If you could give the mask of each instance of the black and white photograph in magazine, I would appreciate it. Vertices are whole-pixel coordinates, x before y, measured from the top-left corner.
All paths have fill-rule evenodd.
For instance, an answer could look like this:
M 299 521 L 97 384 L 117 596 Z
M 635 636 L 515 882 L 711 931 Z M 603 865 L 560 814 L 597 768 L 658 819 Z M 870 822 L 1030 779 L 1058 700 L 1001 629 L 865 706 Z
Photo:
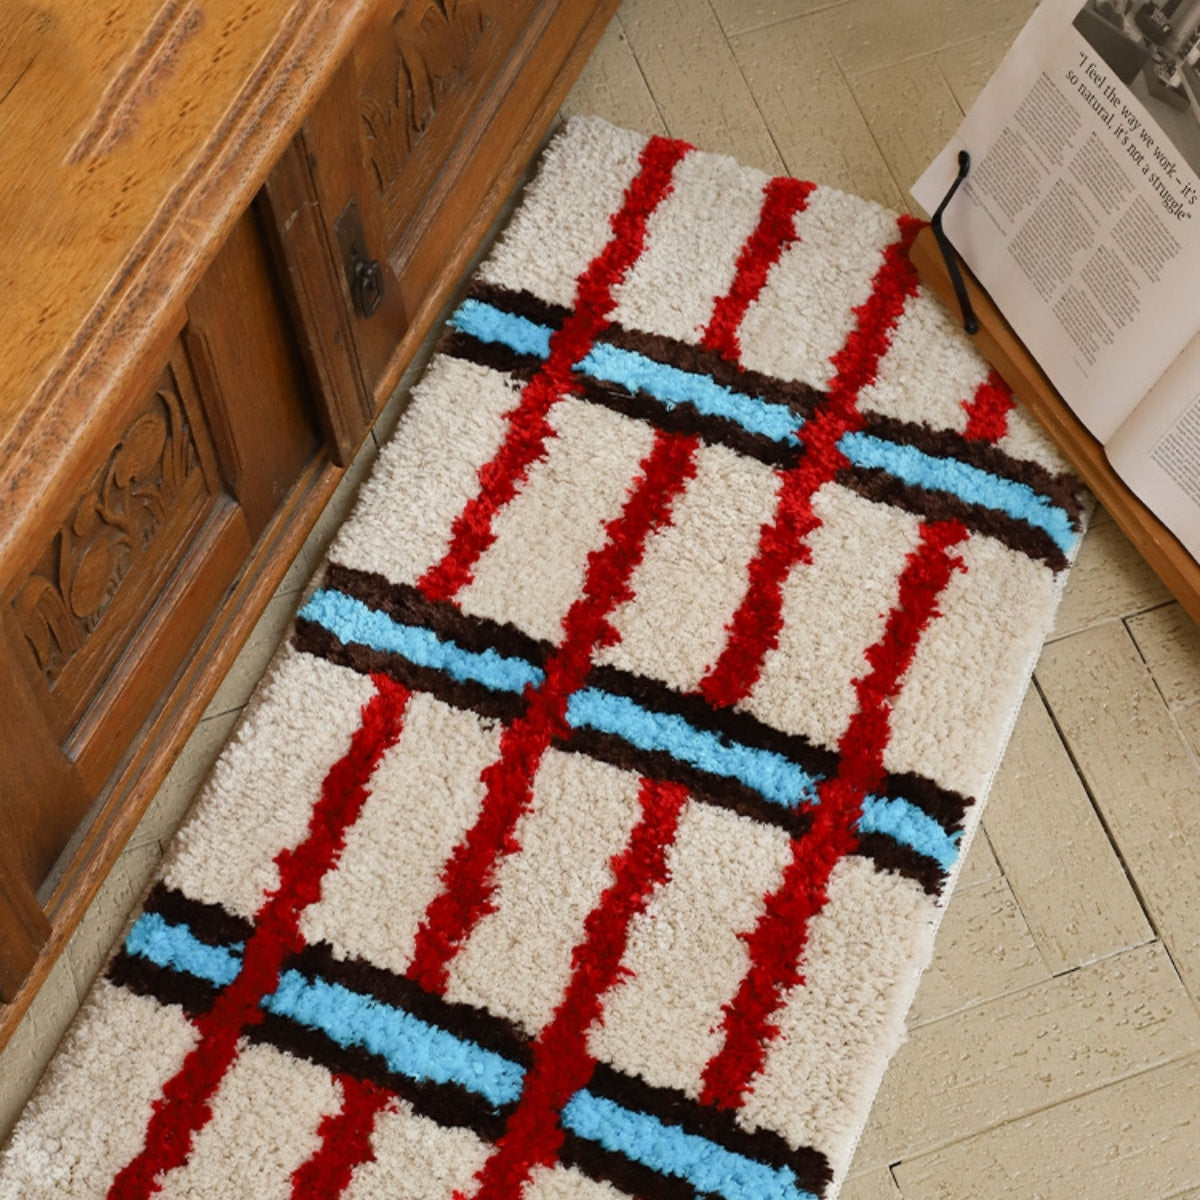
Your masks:
M 1074 17 L 1073 24 L 1115 76 L 1147 110 L 1150 116 L 1192 170 L 1200 175 L 1200 0 L 1087 0 Z M 1112 103 L 1103 93 L 1112 81 L 1096 78 L 1098 104 Z

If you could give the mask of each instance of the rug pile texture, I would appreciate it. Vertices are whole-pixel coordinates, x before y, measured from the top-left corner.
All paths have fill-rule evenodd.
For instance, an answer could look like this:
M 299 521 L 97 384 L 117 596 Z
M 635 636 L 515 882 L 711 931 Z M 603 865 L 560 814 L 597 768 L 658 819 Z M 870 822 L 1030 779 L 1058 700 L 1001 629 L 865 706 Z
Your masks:
M 919 223 L 828 188 L 762 174 L 684 145 L 577 118 L 552 142 L 516 216 L 476 277 L 279 655 L 1 1158 L 0 1196 L 550 1200 L 810 1200 L 834 1195 L 902 1026 L 955 868 L 974 828 L 1081 532 L 1080 492 L 1060 461 L 915 276 L 905 253 Z

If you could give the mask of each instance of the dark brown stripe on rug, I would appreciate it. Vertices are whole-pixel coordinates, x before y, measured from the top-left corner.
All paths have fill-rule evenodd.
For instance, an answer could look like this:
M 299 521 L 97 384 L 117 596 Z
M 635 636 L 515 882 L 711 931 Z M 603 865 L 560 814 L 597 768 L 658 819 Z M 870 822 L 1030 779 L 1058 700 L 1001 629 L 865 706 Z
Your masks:
M 220 905 L 194 900 L 160 881 L 152 888 L 143 905 L 144 911 L 158 914 L 170 924 L 186 924 L 197 939 L 209 945 L 222 947 L 247 941 L 254 931 L 253 922 L 232 913 Z
M 607 329 L 600 340 L 617 348 L 639 353 L 656 362 L 711 379 L 716 383 L 738 393 L 774 404 L 785 405 L 802 420 L 808 420 L 827 398 L 824 391 L 802 382 L 783 379 L 757 372 L 730 361 L 717 352 L 704 349 L 700 346 L 644 331 L 629 329 L 615 324 Z
M 501 343 L 482 341 L 469 334 L 450 328 L 439 343 L 439 352 L 450 357 L 475 364 L 503 374 L 526 384 L 541 369 L 544 360 L 536 355 L 520 353 Z
M 463 649 L 476 653 L 492 650 L 506 657 L 518 658 L 542 668 L 555 648 L 550 643 L 531 637 L 515 625 L 475 615 L 466 615 L 453 603 L 428 600 L 419 589 L 408 585 L 393 583 L 380 574 L 361 570 L 330 562 L 323 576 L 324 585 L 359 600 L 374 610 L 385 613 L 399 623 L 430 630 L 441 640 L 451 642 Z
M 798 461 L 800 449 L 748 431 L 736 422 L 721 417 L 702 414 L 691 403 L 681 402 L 670 408 L 642 392 L 631 393 L 618 384 L 581 377 L 578 393 L 584 400 L 666 432 L 698 437 L 705 444 L 723 446 L 774 469 L 788 469 Z
M 567 1130 L 559 1154 L 559 1160 L 564 1166 L 571 1167 L 597 1182 L 609 1183 L 624 1195 L 639 1200 L 720 1200 L 708 1194 L 698 1193 L 694 1187 L 684 1179 L 660 1173 L 632 1160 L 618 1152 L 608 1150 Z
M 878 871 L 898 874 L 919 884 L 928 895 L 936 897 L 942 893 L 948 877 L 947 873 L 937 862 L 913 849 L 897 842 L 882 833 L 858 834 L 856 856 L 869 859 Z
M 593 1094 L 612 1101 L 632 1111 L 647 1113 L 665 1124 L 706 1139 L 736 1154 L 773 1167 L 786 1167 L 792 1171 L 799 1186 L 814 1193 L 820 1193 L 832 1179 L 831 1167 L 824 1155 L 812 1148 L 793 1149 L 779 1134 L 767 1129 L 749 1130 L 739 1123 L 734 1111 L 700 1105 L 674 1089 L 657 1087 L 601 1062 L 596 1069 L 586 1089 Z
M 422 1082 L 391 1072 L 385 1060 L 360 1046 L 342 1047 L 318 1030 L 309 1029 L 286 1017 L 267 1013 L 259 1024 L 247 1027 L 243 1032 L 252 1041 L 300 1057 L 335 1074 L 345 1073 L 383 1087 L 409 1102 L 416 1112 L 446 1127 L 466 1127 L 489 1141 L 495 1141 L 503 1131 L 509 1109 L 495 1110 L 481 1097 L 458 1084 Z M 144 959 L 121 951 L 112 959 L 107 976 L 112 983 L 164 1005 L 180 1007 L 192 1020 L 208 1012 L 220 989 L 193 976 L 156 965 Z
M 470 1041 L 526 1069 L 531 1067 L 530 1038 L 515 1025 L 482 1008 L 430 994 L 408 979 L 358 958 L 337 958 L 327 944 L 319 943 L 307 947 L 291 958 L 286 966 L 313 980 L 320 979 L 402 1010 L 463 1040 Z
M 766 800 L 759 792 L 738 780 L 704 771 L 666 751 L 640 749 L 618 735 L 584 727 L 574 730 L 556 744 L 561 751 L 588 756 L 652 780 L 684 784 L 698 802 L 712 804 L 802 838 L 812 824 L 806 812 Z M 701 697 L 680 694 L 661 683 L 602 665 L 593 669 L 586 685 L 632 699 L 652 713 L 675 715 L 722 740 L 776 753 L 817 778 L 830 776 L 837 770 L 837 755 L 796 735 L 787 735 L 736 709 L 712 710 Z M 426 693 L 449 705 L 493 719 L 512 721 L 524 711 L 525 699 L 510 693 L 492 691 L 480 684 L 456 681 L 442 671 L 417 666 L 398 655 L 354 644 L 347 646 L 321 625 L 297 617 L 293 640 L 296 648 L 365 675 L 381 673 L 414 690 Z M 880 795 L 907 800 L 952 833 L 960 827 L 968 800 L 917 775 L 889 775 Z M 875 841 L 892 849 L 869 854 L 882 868 L 901 871 L 930 888 L 929 859 L 882 836 Z M 242 940 L 213 935 L 212 941 Z
M 326 628 L 303 617 L 296 617 L 292 641 L 295 649 L 364 675 L 382 674 L 412 690 L 428 694 L 455 708 L 472 711 L 483 717 L 508 721 L 516 719 L 525 709 L 525 699 L 510 692 L 495 691 L 473 681 L 457 681 L 443 671 L 419 666 L 394 652 L 380 651 L 355 643 L 347 645 Z
M 567 752 L 583 754 L 652 780 L 682 784 L 696 802 L 726 809 L 753 821 L 781 829 L 794 838 L 801 839 L 811 830 L 812 818 L 810 813 L 767 801 L 759 793 L 735 780 L 708 774 L 664 752 L 639 750 L 618 737 L 588 729 L 574 731 L 558 748 Z M 896 873 L 916 881 L 930 895 L 940 895 L 947 875 L 936 861 L 882 834 L 859 835 L 857 854 L 871 860 L 879 871 Z
M 796 462 L 800 449 L 748 431 L 733 420 L 701 414 L 690 402 L 680 402 L 670 407 L 643 392 L 632 393 L 621 385 L 577 374 L 577 393 L 583 400 L 666 432 L 699 437 L 705 444 L 725 446 L 738 453 L 777 469 L 787 469 Z M 443 353 L 504 373 L 522 381 L 540 367 L 540 360 L 533 356 L 518 354 L 502 344 L 481 342 L 465 333 L 448 337 L 442 347 Z
M 801 417 L 807 419 L 824 399 L 824 393 L 808 384 L 785 380 L 748 369 L 718 353 L 695 344 L 614 323 L 607 327 L 598 342 L 644 355 L 654 361 L 712 379 L 716 383 L 745 395 L 788 406 Z M 511 291 L 494 285 L 478 283 L 472 286 L 467 297 L 552 329 L 560 327 L 570 311 L 522 291 Z
M 930 522 L 958 520 L 973 532 L 990 536 L 1020 554 L 1043 563 L 1055 573 L 1065 570 L 1069 563 L 1064 553 L 1046 533 L 1022 521 L 991 508 L 967 503 L 951 493 L 929 490 L 906 484 L 882 468 L 872 467 L 848 467 L 838 471 L 837 482 L 871 501 L 901 509 Z
M 903 798 L 935 820 L 948 832 L 953 832 L 962 828 L 967 809 L 975 802 L 956 791 L 942 787 L 928 778 L 911 773 L 894 773 L 887 776 L 884 781 L 883 794 L 890 798 Z
M 662 682 L 606 665 L 596 665 L 590 673 L 585 686 L 628 698 L 649 711 L 679 716 L 695 728 L 716 734 L 724 740 L 774 753 L 798 765 L 811 775 L 825 776 L 836 772 L 838 760 L 836 752 L 813 743 L 801 735 L 782 732 L 744 711 L 732 708 L 714 709 L 701 695 L 680 693 Z
M 543 299 L 526 290 L 512 290 L 477 278 L 472 283 L 467 293 L 467 298 L 485 303 L 503 311 L 524 317 L 532 322 L 558 330 L 571 314 L 572 309 Z
M 493 1143 L 503 1132 L 509 1108 L 494 1110 L 486 1100 L 458 1084 L 419 1081 L 391 1072 L 383 1059 L 360 1046 L 342 1047 L 321 1033 L 274 1014 L 267 1013 L 259 1024 L 247 1027 L 244 1033 L 250 1040 L 302 1058 L 335 1074 L 347 1074 L 385 1088 L 410 1104 L 414 1112 L 435 1122 L 442 1127 L 467 1129 Z
M 1008 481 L 1024 484 L 1065 512 L 1075 530 L 1080 530 L 1083 517 L 1082 499 L 1075 482 L 1067 475 L 1052 472 L 1029 460 L 1017 460 L 996 445 L 985 441 L 969 439 L 951 430 L 936 430 L 927 425 L 902 421 L 882 414 L 867 412 L 864 416 L 863 433 L 897 444 L 909 445 L 933 458 L 957 460 Z
M 159 966 L 142 957 L 128 954 L 123 948 L 111 959 L 105 975 L 108 981 L 137 995 L 152 999 L 163 1005 L 179 1007 L 190 1018 L 194 1019 L 208 1012 L 221 990 L 211 983 L 186 973 Z
M 584 755 L 658 782 L 678 783 L 686 787 L 695 801 L 727 809 L 756 822 L 777 827 L 796 837 L 803 836 L 811 826 L 811 818 L 803 812 L 764 799 L 760 793 L 737 780 L 707 773 L 663 751 L 649 751 L 636 748 L 618 736 L 586 728 L 575 730 L 557 746 L 560 750 Z

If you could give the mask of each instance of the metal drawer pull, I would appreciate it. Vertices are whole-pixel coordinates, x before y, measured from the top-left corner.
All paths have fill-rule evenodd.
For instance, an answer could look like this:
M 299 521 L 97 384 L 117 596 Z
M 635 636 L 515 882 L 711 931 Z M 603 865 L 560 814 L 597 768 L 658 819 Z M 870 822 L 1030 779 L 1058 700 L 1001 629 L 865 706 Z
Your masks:
M 362 317 L 369 318 L 377 311 L 383 301 L 385 286 L 384 277 L 380 262 L 376 259 L 367 260 L 356 256 L 354 260 L 354 267 L 352 283 L 352 294 L 355 308 Z

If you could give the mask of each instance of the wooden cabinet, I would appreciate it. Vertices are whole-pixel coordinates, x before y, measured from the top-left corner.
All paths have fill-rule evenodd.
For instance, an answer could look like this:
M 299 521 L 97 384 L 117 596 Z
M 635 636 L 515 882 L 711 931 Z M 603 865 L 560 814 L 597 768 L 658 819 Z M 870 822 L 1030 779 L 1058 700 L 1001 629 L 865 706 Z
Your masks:
M 196 716 L 196 697 L 209 692 L 228 656 L 223 638 L 239 636 L 245 617 L 227 610 L 227 597 L 277 573 L 267 537 L 303 491 L 311 491 L 325 464 L 319 419 L 255 204 L 240 215 L 174 320 L 129 370 L 91 435 L 75 444 L 68 462 L 43 479 L 37 506 L 13 514 L 21 537 L 6 556 L 0 602 L 0 652 L 10 726 L 0 756 L 0 818 L 8 836 L 7 858 L 0 866 L 10 913 L 0 901 L 0 992 L 18 996 L 26 978 L 73 925 L 74 897 L 100 880 Z
M 267 182 L 265 196 L 287 269 L 292 308 L 321 394 L 333 453 L 342 463 L 390 392 L 455 286 L 550 124 L 566 80 L 574 78 L 616 5 L 582 0 L 463 0 L 455 4 L 417 0 L 383 6 L 357 41 Z
M 0 765 L 0 1039 L 6 1039 L 102 880 L 396 382 L 447 302 L 615 6 L 615 0 L 399 0 L 326 6 L 139 0 L 80 10 L 65 1 L 23 10 L 0 44 L 0 178 L 34 159 L 48 164 L 40 209 L 24 181 L 0 195 L 6 310 L 13 316 L 7 364 L 0 362 L 0 676 L 5 718 Z M 80 66 L 77 83 L 64 93 L 62 62 Z

